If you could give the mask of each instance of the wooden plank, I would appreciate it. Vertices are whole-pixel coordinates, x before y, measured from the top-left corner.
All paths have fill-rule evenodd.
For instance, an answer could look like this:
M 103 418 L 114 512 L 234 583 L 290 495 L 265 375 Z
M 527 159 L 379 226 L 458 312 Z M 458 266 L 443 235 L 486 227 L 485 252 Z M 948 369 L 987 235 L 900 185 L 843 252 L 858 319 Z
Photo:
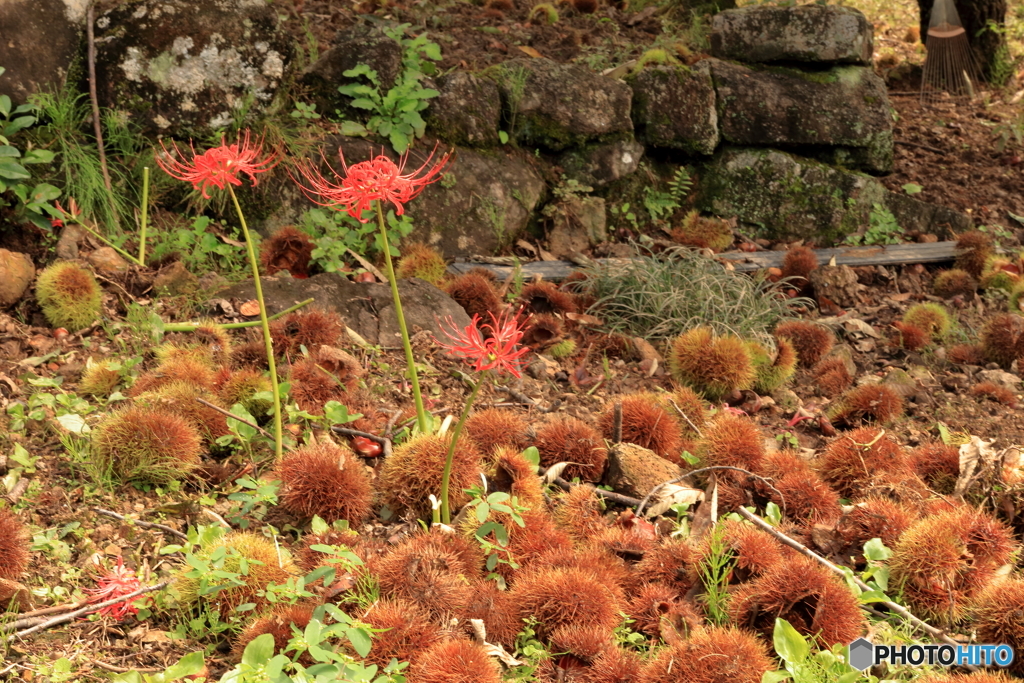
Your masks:
M 954 260 L 956 254 L 955 241 L 931 243 L 852 247 L 842 247 L 814 250 L 820 264 L 825 265 L 834 257 L 837 265 L 861 266 L 883 265 L 887 266 L 916 263 L 934 263 Z M 717 258 L 727 261 L 738 272 L 752 272 L 762 268 L 781 267 L 786 251 L 741 252 L 733 251 L 718 254 Z M 534 279 L 537 275 L 546 280 L 556 281 L 564 279 L 568 274 L 580 268 L 570 261 L 535 261 L 521 264 L 521 274 L 526 279 Z M 458 261 L 449 265 L 449 271 L 455 274 L 464 273 L 474 268 L 483 268 L 492 272 L 500 279 L 507 277 L 514 268 L 509 257 L 509 265 L 499 262 L 483 263 Z M 618 262 L 626 263 L 630 259 L 599 259 L 601 263 Z

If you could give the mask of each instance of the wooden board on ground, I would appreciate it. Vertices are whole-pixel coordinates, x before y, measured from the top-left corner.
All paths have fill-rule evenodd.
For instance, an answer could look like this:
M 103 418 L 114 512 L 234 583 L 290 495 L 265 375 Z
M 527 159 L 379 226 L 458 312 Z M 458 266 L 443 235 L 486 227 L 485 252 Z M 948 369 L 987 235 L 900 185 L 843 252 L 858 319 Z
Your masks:
M 919 263 L 932 263 L 950 261 L 956 257 L 955 241 L 903 244 L 880 246 L 840 247 L 814 250 L 821 265 L 827 265 L 834 257 L 836 265 L 861 266 L 881 265 L 886 266 Z M 752 272 L 762 268 L 781 267 L 786 251 L 741 252 L 733 251 L 717 254 L 718 258 L 730 264 L 738 272 Z M 546 280 L 557 281 L 563 279 L 573 271 L 579 269 L 578 265 L 568 261 L 537 261 L 521 263 L 521 272 L 524 279 L 531 280 L 539 276 Z M 487 269 L 495 274 L 499 280 L 508 276 L 514 268 L 514 260 L 510 257 L 489 258 L 487 262 L 469 262 L 459 261 L 449 265 L 449 271 L 456 274 L 464 273 L 476 267 Z M 599 259 L 603 263 L 628 263 L 629 259 Z

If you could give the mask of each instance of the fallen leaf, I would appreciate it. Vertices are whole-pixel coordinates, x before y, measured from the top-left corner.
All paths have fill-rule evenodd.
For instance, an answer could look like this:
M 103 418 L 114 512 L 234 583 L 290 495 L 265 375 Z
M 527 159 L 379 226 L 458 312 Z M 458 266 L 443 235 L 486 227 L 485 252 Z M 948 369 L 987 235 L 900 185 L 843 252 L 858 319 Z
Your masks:
M 565 318 L 584 326 L 592 326 L 596 327 L 604 324 L 602 320 L 592 315 L 580 313 L 574 313 L 570 312 L 565 314 Z
M 645 512 L 645 516 L 652 517 L 663 514 L 676 505 L 683 504 L 694 505 L 705 500 L 705 494 L 702 490 L 676 484 L 669 484 L 663 486 L 653 500 L 656 501 Z
M 259 315 L 260 311 L 258 300 L 249 300 L 239 306 L 239 312 L 242 316 L 251 317 Z
M 842 322 L 847 331 L 859 333 L 879 339 L 883 336 L 869 324 L 858 318 L 848 318 Z
M 533 58 L 543 58 L 543 55 L 538 51 L 532 47 L 528 46 L 517 46 L 520 51 L 529 56 Z

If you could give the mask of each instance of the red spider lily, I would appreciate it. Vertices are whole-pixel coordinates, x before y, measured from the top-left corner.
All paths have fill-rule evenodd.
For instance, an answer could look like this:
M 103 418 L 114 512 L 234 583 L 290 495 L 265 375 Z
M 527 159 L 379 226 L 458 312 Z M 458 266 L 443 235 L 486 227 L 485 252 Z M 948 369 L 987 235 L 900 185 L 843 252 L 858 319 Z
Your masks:
M 116 566 L 103 576 L 97 579 L 97 588 L 85 590 L 92 596 L 89 601 L 91 603 L 102 602 L 135 592 L 141 585 L 134 571 L 124 567 L 122 558 L 118 557 Z M 133 605 L 131 599 L 99 609 L 99 614 L 112 617 L 119 621 L 130 615 L 137 615 L 138 609 Z
M 435 342 L 447 350 L 449 354 L 474 363 L 474 370 L 479 372 L 494 369 L 500 372 L 506 371 L 517 378 L 521 377 L 520 358 L 530 350 L 526 347 L 516 348 L 523 335 L 523 328 L 515 315 L 497 318 L 490 312 L 491 322 L 480 325 L 480 314 L 475 315 L 468 326 L 461 330 L 455 324 L 450 316 L 445 320 L 455 334 L 442 330 L 452 343 L 445 343 L 435 338 Z M 482 332 L 483 328 L 490 331 L 487 339 Z
M 396 215 L 404 214 L 404 204 L 414 198 L 429 184 L 439 179 L 444 169 L 451 159 L 451 152 L 446 153 L 437 161 L 431 165 L 436 151 L 436 146 L 424 163 L 412 173 L 404 173 L 409 153 L 401 155 L 397 164 L 384 154 L 379 155 L 372 159 L 348 166 L 340 147 L 339 154 L 344 174 L 340 174 L 327 162 L 321 151 L 321 157 L 340 182 L 336 184 L 326 179 L 309 162 L 299 165 L 299 171 L 309 187 L 296 180 L 308 197 L 317 204 L 337 210 L 344 210 L 352 217 L 364 223 L 371 219 L 363 217 L 364 211 L 372 208 L 374 200 L 394 204 Z
M 188 155 L 178 148 L 177 144 L 172 142 L 170 150 L 161 142 L 164 154 L 156 156 L 156 160 L 161 169 L 176 179 L 191 183 L 195 189 L 201 190 L 203 197 L 209 199 L 208 189 L 212 186 L 222 190 L 229 184 L 241 186 L 242 182 L 239 176 L 244 173 L 253 184 L 257 184 L 257 174 L 271 170 L 277 163 L 276 154 L 272 153 L 262 159 L 262 139 L 252 143 L 249 131 L 245 132 L 234 145 L 226 145 L 222 136 L 222 144 L 198 155 L 190 142 L 192 157 L 190 162 L 180 161 Z

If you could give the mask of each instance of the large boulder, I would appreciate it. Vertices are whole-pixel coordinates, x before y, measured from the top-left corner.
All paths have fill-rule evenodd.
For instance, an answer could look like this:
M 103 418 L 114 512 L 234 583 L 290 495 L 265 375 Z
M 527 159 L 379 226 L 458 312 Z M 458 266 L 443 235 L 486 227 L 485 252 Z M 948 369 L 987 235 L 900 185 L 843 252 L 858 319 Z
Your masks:
M 719 143 L 718 116 L 716 105 L 716 95 L 710 72 L 710 62 L 704 60 L 691 67 L 681 66 L 648 66 L 625 79 L 633 91 L 632 115 L 637 137 L 644 144 L 653 147 L 676 149 L 689 154 L 711 155 Z
M 547 59 L 516 59 L 502 63 L 488 74 L 495 80 L 501 93 L 506 118 L 514 129 L 513 133 L 523 146 L 544 148 L 557 151 L 588 142 L 632 132 L 633 127 L 630 115 L 632 89 L 621 81 L 599 75 L 580 65 L 557 63 Z
M 426 112 L 426 121 L 431 132 L 450 144 L 486 147 L 500 144 L 498 132 L 501 120 L 501 99 L 497 86 L 493 81 L 462 71 L 455 71 L 437 79 L 439 96 L 429 101 L 429 106 Z
M 0 94 L 8 95 L 17 104 L 24 103 L 30 94 L 58 89 L 64 82 L 79 52 L 87 3 L 70 0 L 0 0 L 0 67 L 7 69 L 0 77 Z
M 833 148 L 843 148 L 848 164 L 876 173 L 888 173 L 893 166 L 893 139 L 891 109 L 884 82 L 869 68 L 856 66 L 839 66 L 823 71 L 808 72 L 785 67 L 768 67 L 754 68 L 718 60 L 711 60 L 711 72 L 715 83 L 721 134 L 724 141 L 742 145 L 827 148 L 828 153 L 834 155 Z
M 401 343 L 390 285 L 375 283 L 355 283 L 335 273 L 318 274 L 307 279 L 295 279 L 283 272 L 273 277 L 262 277 L 261 283 L 268 314 L 273 315 L 309 298 L 315 299 L 312 306 L 338 312 L 343 318 L 346 325 L 370 343 L 390 348 L 400 347 Z M 399 291 L 406 320 L 411 334 L 419 328 L 438 336 L 442 336 L 441 322 L 450 316 L 457 327 L 463 328 L 471 322 L 465 310 L 446 294 L 429 283 L 414 278 L 399 280 Z M 245 281 L 217 293 L 218 298 L 246 301 L 255 298 L 255 289 L 252 281 Z
M 175 135 L 201 136 L 230 124 L 238 110 L 258 111 L 270 102 L 291 58 L 291 42 L 287 34 L 278 30 L 278 17 L 273 7 L 262 0 L 135 0 L 118 6 L 97 19 L 97 82 L 100 105 L 128 111 L 137 122 L 150 131 L 173 131 Z
M 787 62 L 838 63 L 870 65 L 873 52 L 873 27 L 859 10 L 843 6 L 810 4 L 795 6 L 775 6 L 759 5 L 727 10 L 713 17 L 710 39 L 712 56 L 746 62 Z
M 724 216 L 735 216 L 760 236 L 780 240 L 806 239 L 822 244 L 838 242 L 868 226 L 872 209 L 883 208 L 892 213 L 903 230 L 944 235 L 970 228 L 970 220 L 964 215 L 889 191 L 876 179 L 868 175 L 837 169 L 817 161 L 796 157 L 778 150 L 728 147 L 720 151 L 702 170 L 698 201 L 699 208 Z

